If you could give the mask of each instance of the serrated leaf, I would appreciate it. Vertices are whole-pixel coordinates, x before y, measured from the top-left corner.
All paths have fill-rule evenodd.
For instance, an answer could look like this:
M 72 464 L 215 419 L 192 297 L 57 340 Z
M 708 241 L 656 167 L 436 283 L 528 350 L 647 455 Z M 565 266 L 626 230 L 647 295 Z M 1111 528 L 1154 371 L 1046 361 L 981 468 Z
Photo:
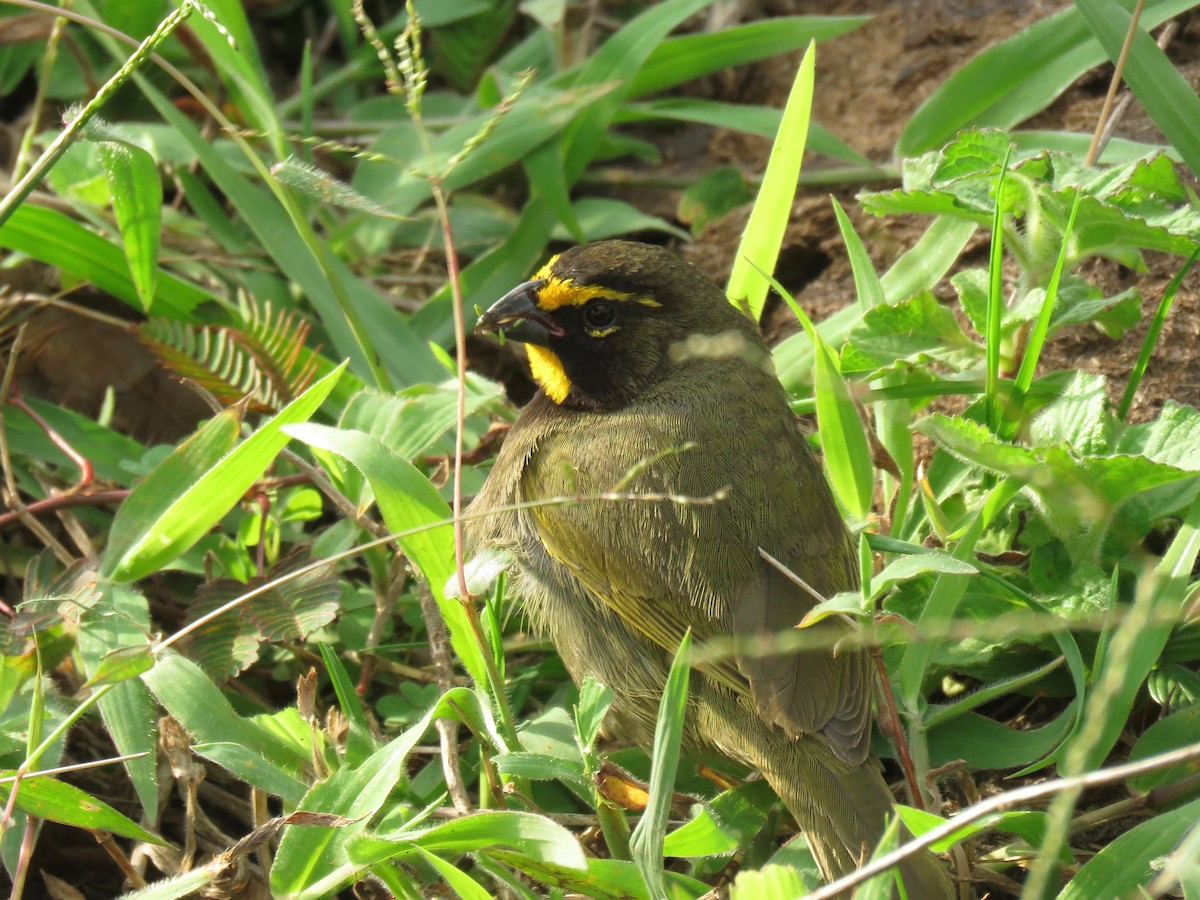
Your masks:
M 302 641 L 314 631 L 333 620 L 340 608 L 340 587 L 336 578 L 329 574 L 309 573 L 252 596 L 234 610 L 210 620 L 192 632 L 188 652 L 213 679 L 223 681 L 242 672 L 258 658 L 260 644 L 266 642 Z M 202 584 L 188 610 L 187 623 L 195 622 L 227 603 L 307 564 L 307 553 L 299 552 L 279 562 L 263 575 L 243 583 L 230 578 Z
M 1064 444 L 1079 456 L 1104 454 L 1109 450 L 1113 421 L 1109 411 L 1105 380 L 1102 376 L 1085 372 L 1076 372 L 1060 395 L 1040 411 L 1031 424 L 1031 441 L 1036 445 Z
M 965 352 L 977 355 L 981 350 L 962 330 L 952 312 L 941 305 L 931 292 L 925 291 L 896 305 L 880 305 L 868 310 L 863 316 L 861 324 L 850 330 L 842 350 L 841 367 L 843 372 L 864 372 L 877 370 L 899 361 L 913 361 L 924 357 L 940 359 Z
M 728 853 L 746 845 L 764 826 L 775 799 L 774 793 L 765 781 L 760 780 L 743 784 L 726 791 L 704 804 L 692 819 L 666 836 L 663 849 L 665 855 L 673 857 L 701 857 Z
M 1196 408 L 1167 399 L 1160 415 L 1152 422 L 1127 427 L 1118 440 L 1115 450 L 1119 453 L 1143 456 L 1151 460 L 1189 471 L 1200 472 L 1200 412 Z

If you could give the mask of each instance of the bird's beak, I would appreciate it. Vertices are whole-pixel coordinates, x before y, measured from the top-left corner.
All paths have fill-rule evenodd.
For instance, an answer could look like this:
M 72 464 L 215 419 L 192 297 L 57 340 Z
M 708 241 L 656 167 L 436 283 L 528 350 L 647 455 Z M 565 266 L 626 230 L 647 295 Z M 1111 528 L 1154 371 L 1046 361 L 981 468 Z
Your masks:
M 502 331 L 505 337 L 520 342 L 548 347 L 551 338 L 562 337 L 566 332 L 561 326 L 551 320 L 537 304 L 538 292 L 545 282 L 534 280 L 519 285 L 493 304 L 479 319 L 476 328 L 487 331 Z

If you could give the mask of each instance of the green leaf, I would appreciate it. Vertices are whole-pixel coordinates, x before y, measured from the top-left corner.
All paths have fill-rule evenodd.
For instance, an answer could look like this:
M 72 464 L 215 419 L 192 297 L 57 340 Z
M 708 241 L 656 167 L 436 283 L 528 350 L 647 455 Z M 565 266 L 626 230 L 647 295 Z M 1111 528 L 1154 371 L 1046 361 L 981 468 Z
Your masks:
M 174 653 L 162 654 L 154 667 L 141 678 L 162 705 L 198 743 L 214 745 L 206 752 L 240 779 L 294 804 L 305 794 L 306 786 L 300 777 L 310 758 L 272 735 L 253 722 L 239 716 L 221 692 L 195 664 Z
M 442 877 L 458 896 L 466 900 L 490 900 L 492 894 L 471 878 L 468 874 L 449 862 L 418 846 L 420 854 Z
M 1145 30 L 1155 25 L 1159 4 L 1147 3 L 1148 9 L 1143 12 L 1139 28 L 1134 33 L 1123 75 L 1124 79 L 1155 122 L 1175 147 L 1194 173 L 1200 173 L 1200 97 L 1171 61 Z M 1112 0 L 1075 0 L 1075 7 L 1103 47 L 1109 59 L 1115 61 L 1120 57 L 1132 22 L 1130 12 Z
M 1030 438 L 1035 445 L 1063 444 L 1079 455 L 1099 455 L 1109 452 L 1113 422 L 1109 414 L 1105 380 L 1102 376 L 1080 371 L 1074 373 L 1066 388 L 1054 401 L 1042 409 L 1032 422 Z
M 447 624 L 455 653 L 477 684 L 488 684 L 486 662 L 460 601 L 447 598 L 444 588 L 454 572 L 454 540 L 450 508 L 439 492 L 420 471 L 378 440 L 364 433 L 310 424 L 289 429 L 291 435 L 310 445 L 342 456 L 363 472 L 371 484 L 381 513 L 390 530 L 398 534 L 397 541 L 425 578 Z
M 1193 744 L 1200 733 L 1200 706 L 1193 705 L 1179 710 L 1154 723 L 1139 736 L 1129 756 L 1130 763 L 1136 761 Z M 1130 790 L 1139 793 L 1145 793 L 1195 774 L 1200 768 L 1200 764 L 1194 760 L 1133 777 L 1128 782 Z
M 730 900 L 781 900 L 785 898 L 802 897 L 818 885 L 805 880 L 800 871 L 790 866 L 780 865 L 768 865 L 757 871 L 743 870 L 739 872 L 730 892 Z
M 976 228 L 975 222 L 944 216 L 933 222 L 915 246 L 899 258 L 880 279 L 886 302 L 893 303 L 906 299 L 937 284 L 955 262 Z M 777 374 L 781 382 L 790 393 L 803 395 L 810 384 L 813 367 L 813 343 L 807 334 L 797 333 L 784 340 L 773 351 Z M 860 321 L 862 311 L 855 306 L 847 306 L 816 325 L 823 340 L 832 346 L 840 346 L 849 330 Z
M 113 537 L 101 563 L 101 576 L 130 582 L 160 569 L 177 558 L 223 518 L 267 468 L 289 440 L 282 426 L 302 422 L 313 415 L 331 392 L 345 367 L 344 363 L 314 384 L 233 450 L 227 450 L 231 437 L 236 437 L 238 422 L 229 411 L 218 415 L 162 463 L 128 496 L 113 524 Z
M 145 665 L 151 627 L 148 604 L 144 596 L 128 587 L 100 581 L 101 598 L 83 619 L 78 637 L 81 666 L 91 682 L 124 679 L 114 685 L 98 700 L 99 710 L 109 736 L 121 755 L 145 754 L 124 763 L 144 812 L 152 821 L 156 820 L 159 806 L 156 743 L 156 709 L 146 685 L 140 681 L 128 680 L 133 672 Z
M 982 52 L 945 80 L 911 117 L 896 144 L 895 155 L 908 158 L 939 147 L 964 128 L 984 126 L 1007 128 L 1026 120 L 1045 107 L 1086 71 L 1105 60 L 1105 52 L 1086 24 L 1078 4 L 1039 21 Z M 1149 0 L 1142 16 L 1142 27 L 1151 28 L 1195 5 L 1193 0 Z M 1118 49 L 1125 33 L 1122 28 L 1116 44 Z M 1133 0 L 1123 0 L 1124 8 L 1132 8 Z
M 138 310 L 144 309 L 145 304 L 131 275 L 127 257 L 118 247 L 57 211 L 25 203 L 16 209 L 0 230 L 0 247 L 23 253 L 92 284 Z M 173 319 L 187 319 L 196 306 L 214 299 L 202 290 L 166 272 L 160 272 L 156 279 L 154 311 L 156 315 Z
M 77 788 L 53 778 L 42 776 L 21 778 L 14 806 L 28 815 L 87 830 L 110 832 L 120 836 L 161 846 L 169 846 L 168 842 L 159 836 L 144 829 L 108 805 Z M 12 790 L 12 782 L 0 785 L 0 803 L 6 803 Z M 15 770 L 0 770 L 0 777 L 11 778 L 16 774 Z
M 663 872 L 663 851 L 668 818 L 670 813 L 683 733 L 691 668 L 691 635 L 689 630 L 684 636 L 676 653 L 666 680 L 660 704 L 651 759 L 650 797 L 645 811 L 631 837 L 630 844 L 634 861 L 642 875 L 651 896 L 656 899 L 668 897 Z
M 1193 407 L 1180 404 L 1173 400 L 1167 399 L 1159 416 L 1152 421 L 1126 428 L 1119 438 L 1115 449 L 1117 453 L 1142 456 L 1155 462 L 1194 472 L 1200 471 L 1200 411 Z
M 582 232 L 583 243 L 643 231 L 656 231 L 669 234 L 682 240 L 690 240 L 689 234 L 661 217 L 647 214 L 625 201 L 602 197 L 584 197 L 574 202 L 572 208 L 574 216 Z M 550 234 L 554 239 L 566 241 L 570 239 L 564 226 L 558 226 Z
M 591 751 L 609 709 L 614 701 L 615 695 L 611 688 L 595 680 L 592 676 L 587 675 L 580 689 L 580 696 L 575 708 L 575 720 L 580 750 L 585 753 Z
M 850 330 L 842 350 L 841 369 L 844 373 L 868 372 L 887 367 L 898 361 L 915 362 L 930 359 L 945 361 L 978 357 L 980 349 L 962 330 L 952 311 L 941 305 L 931 292 L 923 291 L 910 299 L 893 305 L 878 305 L 864 313 L 860 324 Z
M 865 247 L 837 198 L 831 197 L 831 201 L 851 266 L 860 307 L 865 311 L 885 303 L 883 288 Z
M 767 276 L 774 271 L 798 182 L 810 118 L 814 79 L 815 47 L 811 43 L 801 62 L 787 102 L 781 127 L 775 138 L 759 192 L 736 253 L 725 294 L 735 306 L 744 311 L 756 322 L 760 318 L 769 285 Z
M 367 866 L 371 855 L 386 859 L 395 854 L 396 844 L 379 838 L 366 838 L 367 820 L 381 809 L 396 786 L 405 776 L 405 760 L 438 716 L 460 719 L 465 715 L 477 719 L 480 711 L 477 693 L 464 688 L 454 688 L 446 693 L 426 713 L 422 719 L 356 766 L 345 765 L 327 778 L 313 785 L 297 806 L 305 812 L 325 813 L 353 820 L 341 828 L 289 825 L 283 831 L 270 879 L 271 896 L 319 897 L 327 895 Z M 356 861 L 347 863 L 346 851 L 360 838 L 366 842 Z M 436 840 L 420 844 L 430 850 L 444 848 Z
M 929 757 L 931 766 L 940 766 L 958 759 L 965 759 L 970 770 L 1007 769 L 1026 765 L 1046 756 L 1071 732 L 1075 721 L 1074 708 L 1061 714 L 1050 723 L 1039 728 L 1025 731 L 1015 729 L 976 713 L 969 712 L 930 730 L 928 737 Z
M 1137 896 L 1138 892 L 1153 881 L 1158 873 L 1160 859 L 1170 855 L 1184 834 L 1194 827 L 1200 815 L 1200 799 L 1143 822 L 1116 838 L 1084 865 L 1058 896 L 1058 900 L 1091 900 L 1103 896 Z
M 97 143 L 99 157 L 106 174 L 117 222 L 120 228 L 131 276 L 141 303 L 141 310 L 148 314 L 153 304 L 158 276 L 158 255 L 161 224 L 162 189 L 154 159 L 142 148 L 124 141 L 105 140 Z
M 726 854 L 745 846 L 765 825 L 775 798 L 774 793 L 764 779 L 740 785 L 722 793 L 700 807 L 695 817 L 666 836 L 663 851 L 666 856 L 691 858 Z
M 768 279 L 792 309 L 814 346 L 813 384 L 816 397 L 816 408 L 825 464 L 834 492 L 845 507 L 858 519 L 864 519 L 872 506 L 874 475 L 873 460 L 864 428 L 847 385 L 831 352 L 802 308 L 774 279 Z
M 678 218 L 689 225 L 693 234 L 701 234 L 709 224 L 739 206 L 753 199 L 753 195 L 746 186 L 742 170 L 735 166 L 719 166 L 710 170 L 683 191 L 678 204 Z
M 715 32 L 690 34 L 660 41 L 638 71 L 629 92 L 630 96 L 637 97 L 667 89 L 702 76 L 773 56 L 793 52 L 816 42 L 832 39 L 856 28 L 870 20 L 869 16 L 781 16 L 747 23 Z
M 139 676 L 150 669 L 155 664 L 151 646 L 147 644 L 122 647 L 105 654 L 86 682 L 85 687 L 96 687 L 107 684 L 116 684 Z
M 585 870 L 543 862 L 516 852 L 496 849 L 488 851 L 490 857 L 518 869 L 546 885 L 600 900 L 642 900 L 648 896 L 639 871 L 633 863 L 613 859 L 587 858 Z M 678 899 L 700 897 L 710 886 L 693 878 L 674 872 L 666 872 L 665 876 L 671 897 Z

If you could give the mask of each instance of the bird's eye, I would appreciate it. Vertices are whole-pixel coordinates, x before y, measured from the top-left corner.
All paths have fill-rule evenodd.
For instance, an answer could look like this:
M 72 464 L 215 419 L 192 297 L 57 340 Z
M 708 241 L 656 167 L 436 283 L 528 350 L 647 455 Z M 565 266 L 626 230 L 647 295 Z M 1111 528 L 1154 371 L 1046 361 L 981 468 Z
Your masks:
M 605 301 L 597 301 L 589 304 L 584 308 L 583 316 L 587 325 L 593 328 L 605 328 L 613 324 L 617 316 L 617 310 L 613 304 Z

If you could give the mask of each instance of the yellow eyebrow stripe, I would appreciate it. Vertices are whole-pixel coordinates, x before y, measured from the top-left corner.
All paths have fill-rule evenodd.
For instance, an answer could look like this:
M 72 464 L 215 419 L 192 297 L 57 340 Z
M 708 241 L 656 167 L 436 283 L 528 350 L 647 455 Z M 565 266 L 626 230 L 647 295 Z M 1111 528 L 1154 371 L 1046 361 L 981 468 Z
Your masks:
M 595 299 L 605 299 L 623 302 L 632 302 L 647 306 L 660 307 L 662 304 L 652 298 L 595 285 L 580 285 L 573 280 L 545 274 L 545 267 L 537 276 L 545 282 L 538 292 L 538 307 L 544 311 L 550 312 L 566 306 L 579 306 Z

